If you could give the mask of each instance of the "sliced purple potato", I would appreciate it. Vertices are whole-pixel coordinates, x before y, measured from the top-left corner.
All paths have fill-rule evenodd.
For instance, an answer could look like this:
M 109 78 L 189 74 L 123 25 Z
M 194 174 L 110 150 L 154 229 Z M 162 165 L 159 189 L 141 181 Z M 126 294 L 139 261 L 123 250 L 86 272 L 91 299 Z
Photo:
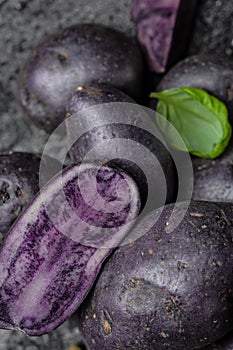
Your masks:
M 139 196 L 137 187 L 133 180 L 123 172 L 104 166 L 99 166 L 94 163 L 83 163 L 70 166 L 53 178 L 40 192 L 12 227 L 5 239 L 0 254 L 0 327 L 7 329 L 18 329 L 29 335 L 39 335 L 52 331 L 68 318 L 80 305 L 90 289 L 97 275 L 104 260 L 126 235 L 136 219 L 140 208 Z
M 22 211 L 30 202 L 39 190 L 39 177 L 40 157 L 29 153 L 15 152 L 11 153 L 0 154 L 0 234 L 5 235 L 15 220 Z
M 109 84 L 125 92 L 132 97 L 140 100 L 143 89 L 142 85 L 143 75 L 143 64 L 142 55 L 136 41 L 132 38 L 127 36 L 123 33 L 99 24 L 86 24 L 81 23 L 64 29 L 62 31 L 51 36 L 37 47 L 28 60 L 20 76 L 18 95 L 19 103 L 28 120 L 50 133 L 65 119 L 65 110 L 66 100 L 73 90 L 80 85 L 96 82 Z
M 162 73 L 166 71 L 166 69 L 182 58 L 186 51 L 192 27 L 198 1 L 199 0 L 160 0 L 156 1 L 150 0 L 132 0 L 132 17 L 137 27 L 137 37 L 145 53 L 150 68 L 157 73 Z

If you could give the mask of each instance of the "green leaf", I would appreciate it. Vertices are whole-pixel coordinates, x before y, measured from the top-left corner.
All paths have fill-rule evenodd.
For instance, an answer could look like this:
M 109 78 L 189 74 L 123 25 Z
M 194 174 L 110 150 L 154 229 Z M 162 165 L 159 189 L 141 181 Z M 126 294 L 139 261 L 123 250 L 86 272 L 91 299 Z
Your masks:
M 180 145 L 178 145 L 174 136 L 170 123 L 175 127 L 182 138 L 189 152 L 194 155 L 206 158 L 215 158 L 223 152 L 228 144 L 231 136 L 231 126 L 228 120 L 228 112 L 226 106 L 216 98 L 201 89 L 185 87 L 181 87 L 157 92 L 150 93 L 150 97 L 158 99 L 157 112 L 166 118 L 158 118 L 157 122 L 160 129 L 164 134 L 168 142 L 173 146 L 180 149 Z

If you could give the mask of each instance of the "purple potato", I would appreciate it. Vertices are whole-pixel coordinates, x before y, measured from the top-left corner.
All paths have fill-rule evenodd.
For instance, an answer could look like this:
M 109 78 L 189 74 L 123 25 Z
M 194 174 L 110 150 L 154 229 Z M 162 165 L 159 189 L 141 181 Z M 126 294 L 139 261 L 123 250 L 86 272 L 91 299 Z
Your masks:
M 30 202 L 39 190 L 39 177 L 40 157 L 29 153 L 17 152 L 0 155 L 0 234 L 5 235 L 15 220 L 21 212 Z
M 79 306 L 89 291 L 97 275 L 104 260 L 128 232 L 138 215 L 140 204 L 137 186 L 131 178 L 123 172 L 109 167 L 101 167 L 93 163 L 83 163 L 68 167 L 57 175 L 45 185 L 12 227 L 5 239 L 0 254 L 0 328 L 21 330 L 30 335 L 39 335 L 52 331 L 68 318 Z
M 107 159 L 106 164 L 122 169 L 132 177 L 138 185 L 143 209 L 148 199 L 148 180 L 144 171 L 138 164 L 130 159 L 132 149 L 129 142 L 135 141 L 133 152 L 138 153 L 142 151 L 141 159 L 144 159 L 144 168 L 148 170 L 152 178 L 150 192 L 153 199 L 153 206 L 151 210 L 164 204 L 164 189 L 161 185 L 160 179 L 161 175 L 160 170 L 160 165 L 165 175 L 167 191 L 165 201 L 169 203 L 175 200 L 177 193 L 177 178 L 175 166 L 168 151 L 160 141 L 153 134 L 142 128 L 137 126 L 137 120 L 141 117 L 133 113 L 129 124 L 126 122 L 125 124 L 118 120 L 118 113 L 114 115 L 116 107 L 113 103 L 108 111 L 103 108 L 96 110 L 92 109 L 90 113 L 91 117 L 89 130 L 76 137 L 81 128 L 89 125 L 89 118 L 85 119 L 85 113 L 77 114 L 86 108 L 107 103 L 122 102 L 126 103 L 126 107 L 122 109 L 122 113 L 129 113 L 129 103 L 134 103 L 134 101 L 126 95 L 110 86 L 94 84 L 96 85 L 87 85 L 78 87 L 74 93 L 68 98 L 66 110 L 68 119 L 66 121 L 68 140 L 75 139 L 74 143 L 70 149 L 69 154 L 72 162 L 79 162 L 88 156 L 88 152 L 98 146 L 98 159 L 102 158 L 104 153 Z M 121 158 L 115 158 L 115 147 L 108 141 L 120 139 L 119 144 L 123 140 L 128 142 L 127 146 L 118 145 L 118 150 L 122 146 Z M 158 164 L 154 168 L 150 167 L 151 152 L 156 157 Z M 106 120 L 106 114 L 110 111 L 115 121 L 107 124 Z M 74 119 L 70 122 L 69 117 L 76 115 Z M 100 125 L 92 127 L 97 120 Z M 138 147 L 137 152 L 134 147 Z
M 169 221 L 174 206 L 170 204 L 146 217 L 129 235 L 130 243 L 119 247 L 106 261 L 92 290 L 76 314 L 78 324 L 90 350 L 102 349 L 153 350 L 188 350 L 200 349 L 222 337 L 233 328 L 233 205 L 226 203 L 216 203 L 192 201 L 187 211 L 186 203 L 182 202 L 178 203 L 173 221 Z M 181 222 L 179 217 L 186 214 Z
M 217 341 L 209 346 L 204 348 L 203 350 L 233 350 L 233 334 L 231 331 L 228 335 Z
M 98 104 L 109 103 L 123 102 L 128 103 L 135 103 L 135 101 L 121 91 L 110 86 L 105 84 L 91 84 L 80 86 L 71 94 L 67 100 L 66 109 L 66 114 L 67 118 L 87 108 Z M 139 188 L 142 205 L 142 207 L 145 203 L 147 198 L 148 192 L 148 187 L 145 175 L 142 171 L 136 164 L 131 162 L 128 160 L 119 159 L 115 159 L 110 162 L 105 163 L 113 166 L 118 167 L 122 169 L 132 176 L 133 176 Z M 73 162 L 81 161 L 85 154 L 85 150 L 82 145 L 80 145 L 80 140 L 71 147 L 69 153 L 70 157 Z M 67 123 L 67 129 L 68 137 L 74 133 L 73 124 L 71 129 L 69 125 L 71 124 Z M 99 133 L 104 128 L 100 127 L 95 129 L 95 135 Z M 80 127 L 78 117 L 76 127 L 78 128 Z M 91 144 L 86 145 L 88 151 L 91 147 Z M 82 140 L 86 139 L 87 134 L 82 136 Z M 80 147 L 82 151 L 82 155 L 80 155 Z M 105 137 L 106 135 L 102 136 Z
M 230 122 L 233 123 L 233 61 L 229 58 L 213 55 L 201 54 L 188 57 L 174 66 L 162 79 L 156 88 L 157 91 L 180 87 L 194 87 L 202 89 L 206 91 L 225 103 L 228 109 Z
M 80 24 L 66 28 L 60 32 L 50 37 L 36 48 L 23 69 L 20 77 L 18 97 L 19 103 L 29 120 L 48 132 L 52 132 L 65 118 L 65 106 L 67 98 L 77 86 L 94 82 L 107 83 L 117 87 L 136 99 L 140 98 L 142 91 L 143 64 L 140 50 L 133 38 L 128 37 L 124 34 L 113 29 L 99 24 Z
M 108 103 L 118 102 L 135 103 L 135 102 L 132 98 L 121 91 L 108 84 L 92 83 L 93 84 L 88 84 L 77 86 L 76 88 L 67 99 L 66 104 L 66 117 L 68 117 L 85 109 L 86 108 L 99 104 Z
M 159 73 L 165 72 L 167 68 L 174 64 L 183 57 L 186 51 L 188 44 L 192 27 L 198 1 L 198 0 L 144 0 L 132 0 L 132 17 L 137 27 L 137 37 L 145 53 L 149 65 L 152 71 Z
M 216 201 L 229 202 L 233 202 L 233 139 L 228 146 L 225 152 L 219 157 L 214 160 L 192 157 L 193 171 L 194 178 L 193 199 L 197 200 Z

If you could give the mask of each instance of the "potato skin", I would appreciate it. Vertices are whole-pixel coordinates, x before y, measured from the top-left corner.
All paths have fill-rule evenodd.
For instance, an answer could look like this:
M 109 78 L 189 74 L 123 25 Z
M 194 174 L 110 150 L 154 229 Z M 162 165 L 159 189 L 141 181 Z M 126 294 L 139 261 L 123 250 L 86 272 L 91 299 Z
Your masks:
M 214 343 L 209 346 L 204 348 L 203 350 L 233 350 L 233 334 L 232 332 L 228 334 L 226 334 L 228 335 L 219 340 L 215 343 Z
M 4 235 L 6 234 L 10 227 L 21 212 L 39 190 L 39 175 L 40 157 L 29 153 L 17 152 L 6 154 L 0 154 L 0 233 Z
M 227 202 L 233 202 L 233 139 L 228 146 L 226 150 L 221 156 L 214 160 L 210 159 L 205 159 L 196 157 L 192 157 L 193 170 L 194 178 L 194 185 L 192 198 L 196 200 L 218 201 Z
M 18 97 L 19 103 L 29 119 L 39 127 L 44 129 L 48 132 L 52 132 L 65 118 L 65 105 L 68 95 L 74 90 L 76 86 L 92 82 L 99 82 L 108 83 L 124 91 L 133 97 L 139 98 L 142 90 L 142 77 L 143 69 L 142 56 L 139 47 L 133 39 L 118 31 L 98 24 L 79 24 L 67 28 L 60 32 L 55 34 L 39 45 L 29 59 L 24 68 L 20 77 Z
M 233 236 L 232 223 L 233 205 L 225 203 L 213 203 L 192 201 L 181 224 L 171 233 L 165 232 L 166 228 L 178 220 L 183 209 L 183 203 L 180 203 L 173 222 L 168 224 L 173 205 L 166 205 L 161 216 L 154 226 L 146 233 L 146 229 L 155 215 L 146 218 L 137 230 L 143 230 L 146 234 L 131 244 L 119 247 L 110 257 L 106 263 L 91 293 L 78 312 L 78 325 L 91 350 L 97 349 L 158 350 L 175 350 L 200 349 L 222 337 L 233 328 Z M 131 237 L 135 234 L 133 230 Z
M 129 96 L 120 90 L 115 88 L 111 85 L 98 83 L 93 83 L 91 84 L 86 84 L 77 86 L 75 90 L 71 93 L 66 102 L 66 117 L 69 117 L 75 113 L 77 113 L 82 110 L 98 104 L 119 102 L 132 103 L 136 102 Z
M 76 136 L 81 123 L 86 126 L 84 119 L 80 124 L 78 117 L 74 119 L 75 123 L 69 123 L 69 117 L 89 107 L 100 104 L 117 102 L 134 103 L 134 100 L 119 90 L 105 84 L 90 84 L 77 87 L 67 100 L 66 108 L 67 114 L 67 121 L 66 126 L 68 139 L 72 140 L 76 140 L 70 149 L 69 154 L 72 162 L 78 162 L 83 161 L 88 154 L 88 152 L 98 144 L 102 151 L 107 155 L 110 160 L 105 163 L 108 165 L 120 168 L 131 176 L 138 185 L 143 209 L 148 199 L 148 183 L 147 178 L 143 170 L 134 162 L 129 160 L 130 155 L 130 151 L 126 146 L 122 153 L 122 157 L 115 158 L 115 152 L 114 147 L 110 148 L 107 141 L 118 138 L 126 140 L 132 140 L 137 142 L 138 146 L 142 145 L 151 151 L 158 161 L 162 168 L 165 176 L 167 188 L 166 203 L 174 202 L 177 194 L 177 175 L 174 163 L 168 151 L 160 141 L 151 133 L 138 127 L 137 124 L 133 125 L 133 118 L 131 124 L 123 123 L 116 120 L 115 123 L 103 124 L 97 127 L 92 127 L 78 138 Z M 159 198 L 159 190 L 160 185 L 155 181 L 150 191 L 154 191 L 154 195 Z M 144 150 L 143 159 L 149 163 L 148 156 Z M 100 112 L 97 117 L 100 122 L 104 120 Z M 157 167 L 157 172 L 153 173 L 154 179 L 160 173 Z M 93 120 L 96 117 L 93 112 Z M 157 207 L 163 204 L 158 203 Z
M 229 111 L 229 118 L 232 124 L 233 120 L 233 63 L 231 59 L 224 57 L 213 55 L 201 54 L 188 57 L 176 64 L 162 79 L 156 88 L 157 92 L 158 91 L 179 87 L 196 87 L 205 90 L 225 103 Z

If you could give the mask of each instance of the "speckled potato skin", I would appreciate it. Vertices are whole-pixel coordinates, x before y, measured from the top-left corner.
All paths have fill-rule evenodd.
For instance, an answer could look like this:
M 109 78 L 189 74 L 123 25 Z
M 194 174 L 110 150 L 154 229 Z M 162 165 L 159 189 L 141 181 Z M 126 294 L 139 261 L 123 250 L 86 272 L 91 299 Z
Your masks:
M 147 232 L 155 215 L 146 218 L 141 225 L 131 233 L 132 238 L 137 231 L 143 230 L 145 235 L 130 244 L 118 248 L 110 257 L 106 263 L 90 295 L 81 307 L 77 314 L 78 324 L 91 350 L 103 349 L 152 350 L 175 350 L 200 349 L 222 337 L 233 328 L 233 205 L 226 203 L 212 203 L 192 201 L 181 224 L 171 233 L 166 232 L 166 228 L 170 227 L 179 219 L 184 208 L 181 202 L 172 222 L 168 222 L 174 205 L 167 205 L 155 225 Z
M 70 95 L 67 99 L 66 104 L 66 118 L 84 109 L 98 104 L 119 102 L 134 103 L 136 102 L 129 96 L 120 90 L 115 88 L 110 85 L 102 83 L 94 83 L 90 84 L 86 84 L 78 86 L 76 88 Z
M 179 87 L 196 87 L 205 90 L 225 103 L 229 111 L 229 116 L 232 124 L 233 120 L 233 64 L 232 59 L 215 55 L 200 54 L 188 57 L 178 63 L 165 75 L 156 88 L 157 92 L 158 91 Z
M 95 82 L 108 83 L 124 91 L 131 96 L 137 99 L 140 97 L 142 90 L 142 81 L 143 69 L 142 56 L 139 48 L 134 39 L 129 37 L 122 33 L 110 28 L 97 24 L 77 24 L 79 25 L 69 27 L 58 33 L 52 36 L 39 45 L 29 59 L 21 73 L 18 96 L 19 103 L 29 119 L 39 127 L 44 129 L 48 132 L 52 132 L 65 118 L 65 108 L 66 100 L 69 95 L 77 86 L 88 83 Z
M 6 235 L 10 227 L 23 209 L 28 205 L 31 200 L 39 190 L 39 175 L 40 157 L 29 153 L 17 152 L 6 154 L 0 154 L 0 234 Z
M 221 156 L 213 160 L 211 159 L 205 159 L 196 157 L 192 157 L 192 161 L 193 167 L 194 178 L 193 199 L 198 200 L 218 201 L 229 202 L 233 202 L 233 141 L 231 141 L 226 150 Z
M 81 127 L 78 118 L 78 113 L 86 108 L 99 104 L 119 102 L 132 103 L 136 102 L 127 95 L 119 90 L 105 84 L 90 84 L 78 87 L 68 98 L 66 106 L 67 118 L 77 113 L 77 119 L 74 119 L 75 123 L 66 124 L 68 139 L 75 139 L 76 141 L 69 150 L 69 154 L 72 162 L 78 162 L 83 161 L 88 154 L 88 152 L 98 144 L 101 144 L 101 150 L 108 154 L 108 159 L 110 159 L 106 164 L 112 166 L 117 167 L 128 173 L 138 185 L 143 209 L 148 197 L 148 184 L 146 176 L 142 169 L 135 163 L 128 159 L 129 152 L 125 149 L 121 158 L 115 158 L 114 153 L 114 147 L 112 150 L 106 141 L 113 139 L 120 138 L 126 140 L 132 140 L 137 142 L 139 146 L 142 145 L 153 153 L 164 171 L 167 187 L 166 203 L 170 203 L 175 200 L 177 193 L 177 176 L 175 166 L 169 153 L 162 143 L 152 134 L 134 125 L 120 123 L 117 119 L 115 124 L 104 124 L 97 127 L 92 127 L 78 138 L 76 139 L 77 129 Z M 101 121 L 102 115 L 98 115 L 98 120 Z M 145 165 L 146 163 L 146 153 L 145 155 Z M 154 174 L 155 179 L 158 174 Z M 155 181 L 155 187 L 158 188 Z M 82 125 L 85 123 L 83 120 Z
M 233 336 L 232 332 L 228 334 L 226 336 L 214 343 L 209 346 L 204 348 L 203 350 L 233 350 Z

